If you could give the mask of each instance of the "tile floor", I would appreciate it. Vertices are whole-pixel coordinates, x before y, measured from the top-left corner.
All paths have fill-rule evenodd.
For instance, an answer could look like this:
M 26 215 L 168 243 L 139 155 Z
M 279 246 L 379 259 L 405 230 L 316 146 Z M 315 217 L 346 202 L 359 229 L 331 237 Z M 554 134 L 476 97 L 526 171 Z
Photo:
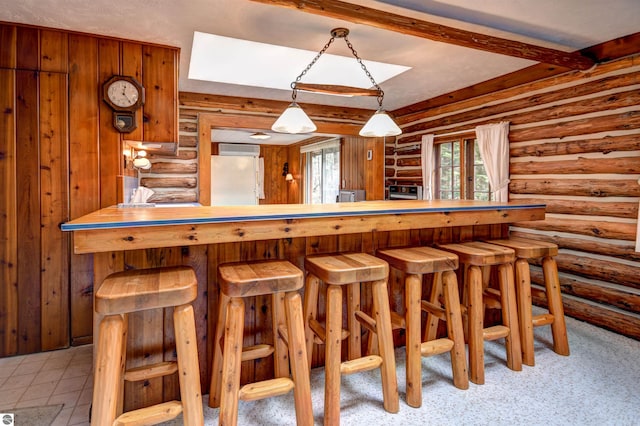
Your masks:
M 0 409 L 20 408 L 47 405 L 64 404 L 61 411 L 52 425 L 56 426 L 69 425 L 89 425 L 89 410 L 92 392 L 92 344 L 63 350 L 11 357 L 0 358 Z

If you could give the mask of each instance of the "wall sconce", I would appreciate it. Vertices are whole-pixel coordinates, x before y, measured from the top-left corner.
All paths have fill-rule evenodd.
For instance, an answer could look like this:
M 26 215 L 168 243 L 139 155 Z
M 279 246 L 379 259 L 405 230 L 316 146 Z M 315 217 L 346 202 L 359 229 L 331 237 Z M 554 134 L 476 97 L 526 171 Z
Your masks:
M 293 175 L 291 173 L 287 173 L 285 179 L 288 182 L 292 182 L 294 179 Z
M 147 153 L 143 150 L 137 151 L 133 150 L 133 167 L 138 170 L 148 170 L 152 167 L 151 163 L 147 157 Z
M 282 172 L 282 176 L 285 177 L 289 174 L 289 169 L 288 162 L 285 162 L 283 166 Z

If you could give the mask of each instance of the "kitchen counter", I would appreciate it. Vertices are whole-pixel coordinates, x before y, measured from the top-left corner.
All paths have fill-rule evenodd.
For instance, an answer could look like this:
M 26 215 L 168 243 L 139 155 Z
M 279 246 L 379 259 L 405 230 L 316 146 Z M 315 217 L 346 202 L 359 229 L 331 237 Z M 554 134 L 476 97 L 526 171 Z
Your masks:
M 177 265 L 191 265 L 196 272 L 198 283 L 198 298 L 193 302 L 196 318 L 202 389 L 206 394 L 210 378 L 208 360 L 216 323 L 218 298 L 217 267 L 220 263 L 243 260 L 286 259 L 303 269 L 306 254 L 341 251 L 360 251 L 372 253 L 381 248 L 405 245 L 427 245 L 483 238 L 500 238 L 506 236 L 510 223 L 545 219 L 545 205 L 539 204 L 451 201 L 390 200 L 316 205 L 281 205 L 186 207 L 108 207 L 63 224 L 62 229 L 73 233 L 74 259 L 83 256 L 92 256 L 93 271 L 85 271 L 86 288 L 96 291 L 108 274 L 122 270 Z M 129 325 L 127 369 L 173 359 L 174 355 L 173 329 L 163 327 L 172 311 L 152 310 L 132 315 Z M 128 410 L 160 402 L 178 392 L 177 381 L 152 378 L 143 383 L 125 383 L 125 405 Z M 255 335 L 268 339 L 273 335 L 270 324 L 270 298 L 256 297 L 246 302 L 249 308 L 245 321 L 245 342 L 250 345 Z M 404 280 L 392 271 L 389 282 L 392 303 L 400 303 Z M 273 364 L 269 362 L 254 362 L 251 379 L 273 377 Z M 321 351 L 313 355 L 313 366 L 323 365 L 324 361 Z M 361 304 L 364 310 L 370 309 L 370 298 L 364 297 Z M 94 332 L 100 316 L 94 313 Z M 403 311 L 403 306 L 393 306 L 394 310 Z M 150 349 L 164 348 L 159 354 Z
M 506 223 L 544 219 L 545 204 L 534 204 L 436 200 L 432 201 L 412 200 L 394 200 L 314 205 L 298 204 L 243 206 L 220 206 L 145 208 L 129 208 L 107 207 L 62 225 L 62 230 L 74 232 L 74 253 L 85 253 L 245 241 L 384 231 Z

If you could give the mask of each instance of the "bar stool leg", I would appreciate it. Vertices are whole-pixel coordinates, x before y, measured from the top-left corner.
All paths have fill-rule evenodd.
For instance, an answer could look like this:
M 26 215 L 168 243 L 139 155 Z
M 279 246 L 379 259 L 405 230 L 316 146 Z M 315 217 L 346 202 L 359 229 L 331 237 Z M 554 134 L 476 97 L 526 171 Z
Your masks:
M 460 389 L 468 389 L 469 385 L 468 371 L 466 365 L 466 357 L 464 336 L 461 312 L 457 279 L 456 274 L 452 271 L 447 271 L 442 274 L 442 283 L 445 301 L 445 310 L 447 318 L 446 322 L 449 339 L 453 340 L 454 345 L 450 353 L 453 375 L 453 381 L 455 386 Z
M 554 346 L 554 350 L 557 354 L 568 356 L 570 352 L 566 330 L 566 326 L 562 301 L 556 261 L 553 257 L 548 256 L 543 259 L 542 263 L 549 311 L 553 315 L 554 319 L 551 325 Z
M 397 382 L 394 348 L 391 327 L 390 309 L 389 302 L 387 284 L 386 279 L 372 282 L 373 306 L 375 316 L 378 341 L 379 353 L 382 358 L 381 373 L 381 378 L 383 390 L 383 405 L 386 411 L 396 414 L 399 410 L 399 398 Z
M 340 421 L 340 395 L 341 373 L 341 345 L 342 323 L 342 291 L 341 286 L 328 284 L 326 296 L 326 326 L 325 359 L 325 393 L 324 424 L 328 426 L 339 425 Z
M 276 378 L 285 377 L 289 377 L 289 351 L 287 345 L 280 335 L 279 330 L 286 325 L 285 302 L 285 293 L 283 292 L 273 293 L 271 297 L 272 305 L 272 322 L 274 346 L 274 375 Z
M 217 318 L 213 349 L 212 373 L 209 396 L 209 407 L 216 408 L 220 406 L 220 396 L 222 380 L 223 340 L 225 330 L 227 307 L 230 298 L 219 291 L 219 298 Z
M 183 419 L 185 425 L 204 425 L 198 356 L 197 345 L 197 339 L 195 328 L 194 311 L 192 305 L 187 304 L 175 307 L 173 316 L 176 339 L 176 347 L 178 362 L 178 368 L 180 391 L 180 395 L 183 407 Z
M 425 342 L 433 340 L 437 337 L 437 333 L 439 321 L 439 318 L 430 312 L 427 312 L 426 323 L 423 335 L 422 341 Z M 430 293 L 429 301 L 434 304 L 437 304 L 439 299 L 442 294 L 442 272 L 437 272 L 433 274 L 433 280 Z
M 297 425 L 312 426 L 314 422 L 310 391 L 310 375 L 307 357 L 306 358 L 304 319 L 301 298 L 300 294 L 296 292 L 288 292 L 285 297 L 285 304 L 287 325 L 289 344 L 289 357 L 291 365 L 291 373 L 295 384 L 294 391 L 294 398 L 296 410 L 296 421 Z
M 405 281 L 405 304 L 406 312 L 405 316 L 406 328 L 406 390 L 407 404 L 413 407 L 420 407 L 422 402 L 422 386 L 421 341 L 420 337 L 421 325 L 421 296 L 422 276 L 414 274 L 407 274 Z
M 304 302 L 305 335 L 307 359 L 309 368 L 312 366 L 312 361 L 314 337 L 314 333 L 310 327 L 309 324 L 311 320 L 316 320 L 317 316 L 319 284 L 319 279 L 311 274 L 307 274 L 306 278 Z
M 243 343 L 244 313 L 244 301 L 240 298 L 231 298 L 227 306 L 227 316 L 223 355 L 224 362 L 223 367 L 221 387 L 221 394 L 219 416 L 219 424 L 229 426 L 237 424 L 238 410 L 238 394 L 240 386 L 240 372 Z
M 470 380 L 474 383 L 479 384 L 484 384 L 485 380 L 484 375 L 484 340 L 483 336 L 484 320 L 484 310 L 482 290 L 482 272 L 478 266 L 473 265 L 468 267 L 467 272 L 467 288 L 465 294 L 467 294 L 468 334 L 469 362 Z
M 356 319 L 355 312 L 360 310 L 360 283 L 354 283 L 347 286 L 347 320 L 349 333 L 348 342 L 348 359 L 353 360 L 361 357 L 361 327 L 360 322 Z
M 517 308 L 519 315 L 520 334 L 522 350 L 522 362 L 526 365 L 531 366 L 535 366 L 534 355 L 534 338 L 532 318 L 531 284 L 530 275 L 529 264 L 527 260 L 521 258 L 516 260 L 515 265 L 515 276 L 517 291 L 516 290 L 517 302 Z
M 509 333 L 505 338 L 505 344 L 507 351 L 507 366 L 514 371 L 522 371 L 522 354 L 519 331 L 514 282 L 513 267 L 511 263 L 498 265 L 499 282 L 501 298 L 503 325 L 509 328 Z
M 120 385 L 124 360 L 122 355 L 125 336 L 124 331 L 123 319 L 121 315 L 111 315 L 103 318 L 100 324 L 97 346 L 97 358 L 95 366 L 94 385 L 92 401 L 92 426 L 110 426 L 115 419 L 118 405 Z M 99 390 L 95 386 L 100 386 Z

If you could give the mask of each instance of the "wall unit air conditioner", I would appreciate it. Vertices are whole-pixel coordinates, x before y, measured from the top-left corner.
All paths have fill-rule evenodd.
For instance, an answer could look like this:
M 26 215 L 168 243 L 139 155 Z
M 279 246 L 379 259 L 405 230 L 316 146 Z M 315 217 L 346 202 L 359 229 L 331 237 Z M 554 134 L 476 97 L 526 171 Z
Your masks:
M 251 144 L 237 144 L 221 143 L 218 145 L 219 155 L 224 156 L 253 156 L 258 157 L 260 153 L 260 146 Z

